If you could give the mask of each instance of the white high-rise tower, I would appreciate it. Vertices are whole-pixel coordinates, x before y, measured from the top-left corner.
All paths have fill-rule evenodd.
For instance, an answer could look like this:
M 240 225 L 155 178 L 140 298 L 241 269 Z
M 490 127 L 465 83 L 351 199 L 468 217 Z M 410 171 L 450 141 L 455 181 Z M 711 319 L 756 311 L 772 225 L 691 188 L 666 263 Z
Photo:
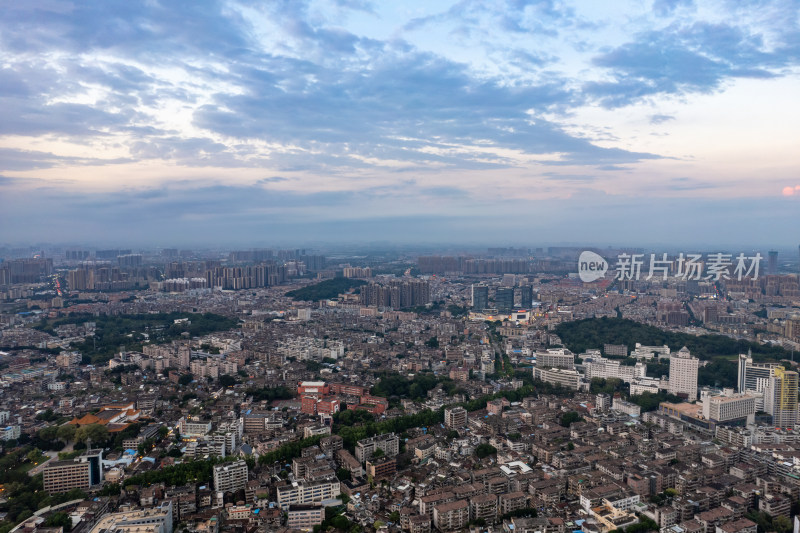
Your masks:
M 684 346 L 681 350 L 671 355 L 670 360 L 669 385 L 669 392 L 678 396 L 686 397 L 688 401 L 693 401 L 697 400 L 697 388 L 698 379 L 699 359 L 692 357 L 688 349 Z

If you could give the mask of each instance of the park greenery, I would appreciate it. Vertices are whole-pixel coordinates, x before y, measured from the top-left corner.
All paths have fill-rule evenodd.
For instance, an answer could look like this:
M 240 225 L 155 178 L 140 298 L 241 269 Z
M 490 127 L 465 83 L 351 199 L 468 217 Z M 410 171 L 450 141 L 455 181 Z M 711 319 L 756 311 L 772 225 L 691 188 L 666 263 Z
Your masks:
M 455 304 L 447 305 L 447 311 L 450 312 L 452 317 L 456 318 L 469 315 L 469 308 L 466 306 L 460 306 Z
M 339 277 L 327 280 L 298 289 L 287 292 L 286 296 L 290 297 L 296 301 L 317 301 L 337 298 L 339 294 L 345 293 L 352 289 L 354 289 L 366 284 L 366 281 L 350 278 Z
M 637 343 L 648 346 L 668 346 L 675 352 L 685 345 L 694 356 L 702 360 L 710 360 L 720 357 L 731 357 L 751 350 L 755 361 L 778 360 L 789 356 L 785 349 L 775 346 L 770 346 L 744 340 L 739 340 L 720 335 L 694 335 L 663 330 L 657 327 L 644 324 L 629 319 L 602 317 L 560 323 L 555 331 L 567 348 L 576 353 L 582 353 L 589 349 L 602 349 L 604 344 L 624 344 L 632 351 Z
M 0 524 L 0 533 L 7 533 L 15 524 L 32 516 L 34 512 L 41 508 L 87 497 L 83 491 L 75 490 L 64 493 L 51 495 L 44 491 L 41 473 L 31 476 L 27 473 L 36 463 L 42 460 L 41 451 L 31 446 L 25 445 L 6 452 L 0 458 L 0 484 L 4 488 L 3 497 L 7 500 L 1 509 L 8 514 Z
M 612 396 L 619 395 L 623 398 L 639 406 L 643 412 L 645 412 L 657 410 L 660 403 L 665 402 L 679 403 L 683 401 L 681 398 L 661 390 L 658 394 L 646 392 L 639 395 L 629 395 L 629 385 L 622 380 L 617 378 L 592 378 L 590 385 L 590 391 L 592 394 L 605 393 Z
M 660 527 L 655 521 L 644 515 L 638 515 L 639 521 L 625 528 L 612 530 L 610 533 L 645 533 L 653 531 L 660 531 Z
M 71 344 L 72 348 L 81 352 L 85 363 L 104 363 L 110 359 L 121 349 L 139 351 L 146 340 L 152 343 L 166 343 L 182 337 L 185 332 L 192 337 L 201 336 L 238 327 L 238 320 L 212 313 L 202 314 L 174 312 L 148 314 L 106 315 L 96 316 L 89 314 L 75 314 L 54 320 L 44 319 L 34 327 L 38 330 L 53 334 L 58 326 L 69 324 L 82 324 L 88 322 L 96 322 L 94 337 L 88 337 L 82 342 Z M 175 323 L 175 320 L 187 318 L 188 322 Z
M 272 388 L 250 388 L 246 389 L 245 394 L 252 397 L 254 402 L 268 401 L 269 402 L 276 400 L 284 400 L 293 398 L 295 395 L 291 390 L 284 386 Z
M 259 456 L 258 460 L 259 464 L 265 465 L 272 464 L 276 462 L 287 463 L 296 457 L 300 457 L 303 449 L 312 446 L 317 445 L 321 439 L 320 435 L 286 443 L 276 449 Z
M 190 482 L 211 483 L 213 476 L 213 467 L 218 464 L 234 461 L 237 457 L 215 457 L 208 459 L 189 461 L 146 472 L 127 478 L 124 482 L 124 487 L 137 486 L 149 486 L 158 483 L 164 483 L 168 486 L 181 486 Z
M 458 388 L 456 383 L 447 377 L 437 376 L 430 372 L 420 372 L 410 379 L 396 373 L 383 373 L 378 375 L 379 381 L 370 391 L 372 395 L 384 397 L 390 400 L 405 399 L 420 400 L 426 398 L 428 392 L 441 383 L 444 390 L 448 395 L 452 395 Z
M 698 336 L 665 330 L 626 319 L 603 317 L 562 323 L 555 330 L 566 347 L 577 354 L 582 353 L 589 349 L 602 348 L 604 344 L 625 344 L 631 351 L 637 342 L 647 346 L 669 346 L 672 351 L 676 351 L 685 345 L 693 355 L 708 363 L 700 368 L 698 374 L 698 386 L 737 387 L 737 355 L 751 351 L 755 362 L 778 361 L 788 357 L 789 353 L 781 347 L 765 345 L 743 340 L 739 340 L 720 335 L 702 335 Z M 668 374 L 668 363 L 648 362 L 648 375 L 655 377 Z M 625 358 L 622 363 L 631 364 L 635 362 L 632 358 Z

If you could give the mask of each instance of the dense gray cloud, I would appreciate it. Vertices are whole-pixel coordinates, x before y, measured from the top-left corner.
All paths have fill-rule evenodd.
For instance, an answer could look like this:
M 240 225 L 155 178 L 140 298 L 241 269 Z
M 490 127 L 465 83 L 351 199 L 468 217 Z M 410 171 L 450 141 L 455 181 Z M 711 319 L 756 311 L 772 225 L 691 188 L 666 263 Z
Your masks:
M 701 22 L 686 24 L 674 24 L 661 30 L 642 32 L 632 41 L 596 56 L 592 61 L 596 66 L 606 68 L 612 75 L 615 81 L 591 81 L 584 84 L 584 90 L 590 96 L 598 98 L 603 105 L 609 107 L 621 107 L 653 95 L 667 94 L 708 93 L 718 90 L 728 81 L 738 78 L 771 78 L 786 74 L 784 68 L 796 65 L 798 59 L 790 54 L 791 41 L 780 42 L 775 45 L 767 46 L 763 35 L 752 32 L 749 28 L 720 23 Z

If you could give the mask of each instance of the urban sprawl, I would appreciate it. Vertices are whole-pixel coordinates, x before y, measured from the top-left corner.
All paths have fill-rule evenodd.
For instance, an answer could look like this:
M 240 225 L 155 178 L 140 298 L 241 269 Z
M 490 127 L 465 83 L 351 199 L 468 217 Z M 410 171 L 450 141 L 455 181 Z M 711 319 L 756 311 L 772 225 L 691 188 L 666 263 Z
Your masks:
M 580 281 L 577 247 L 491 248 L 467 252 L 240 250 L 5 248 L 0 256 L 0 533 L 240 533 L 300 531 L 558 533 L 797 533 L 800 529 L 800 420 L 796 352 L 800 347 L 800 292 L 797 261 L 763 249 L 761 271 L 738 277 L 715 266 L 715 277 L 686 277 L 680 262 L 659 255 L 659 276 L 615 276 L 613 265 L 594 282 Z M 650 250 L 588 248 L 593 257 L 641 256 L 645 273 Z

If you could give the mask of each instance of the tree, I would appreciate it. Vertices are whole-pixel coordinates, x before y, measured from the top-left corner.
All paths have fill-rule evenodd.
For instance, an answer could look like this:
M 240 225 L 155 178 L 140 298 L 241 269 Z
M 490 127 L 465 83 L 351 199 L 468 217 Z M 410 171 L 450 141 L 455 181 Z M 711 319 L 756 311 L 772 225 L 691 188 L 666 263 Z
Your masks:
M 79 427 L 75 433 L 75 439 L 81 443 L 86 443 L 90 441 L 94 443 L 101 443 L 107 441 L 109 434 L 108 430 L 105 426 L 98 424 L 91 424 Z
M 178 380 L 178 384 L 183 386 L 187 385 L 192 382 L 194 378 L 192 374 L 184 374 L 180 376 Z
M 219 382 L 221 386 L 227 388 L 232 387 L 238 383 L 237 379 L 230 375 L 224 374 L 219 377 Z
M 140 443 L 137 448 L 137 451 L 140 456 L 144 456 L 148 454 L 153 448 L 155 443 L 155 439 L 151 438 Z
M 171 447 L 167 453 L 168 458 L 169 457 L 175 457 L 173 458 L 181 457 L 183 454 L 180 449 L 176 447 Z
M 496 454 L 497 451 L 495 447 L 485 443 L 477 445 L 475 452 L 478 457 L 482 459 L 490 455 Z
M 111 484 L 107 484 L 103 486 L 99 493 L 99 496 L 117 496 L 121 494 L 121 486 L 117 483 L 113 483 Z
M 38 433 L 39 438 L 46 441 L 52 441 L 58 439 L 58 426 L 49 426 L 40 430 Z
M 38 414 L 34 417 L 38 420 L 48 421 L 52 421 L 58 418 L 58 415 L 54 413 L 55 412 L 49 408 L 44 411 Z
M 72 424 L 65 424 L 57 428 L 57 438 L 63 442 L 67 443 L 73 441 L 75 438 L 77 427 Z
M 381 448 L 376 448 L 372 455 L 372 458 L 377 459 L 382 457 L 386 454 L 385 453 Z
M 783 515 L 775 516 L 772 523 L 774 529 L 779 533 L 786 533 L 792 529 L 792 524 L 791 520 L 787 517 Z
M 26 456 L 29 461 L 33 463 L 37 463 L 41 460 L 42 456 L 42 455 L 41 451 L 37 449 L 33 449 Z
M 47 527 L 63 527 L 66 532 L 72 529 L 72 521 L 70 515 L 66 513 L 58 512 L 50 516 L 45 520 L 44 525 Z
M 763 512 L 755 511 L 751 511 L 745 515 L 748 519 L 756 523 L 758 527 L 759 532 L 772 531 L 772 522 L 769 515 Z
M 570 411 L 562 415 L 560 420 L 560 424 L 564 427 L 569 427 L 573 422 L 583 421 L 582 417 L 578 413 L 574 411 Z

